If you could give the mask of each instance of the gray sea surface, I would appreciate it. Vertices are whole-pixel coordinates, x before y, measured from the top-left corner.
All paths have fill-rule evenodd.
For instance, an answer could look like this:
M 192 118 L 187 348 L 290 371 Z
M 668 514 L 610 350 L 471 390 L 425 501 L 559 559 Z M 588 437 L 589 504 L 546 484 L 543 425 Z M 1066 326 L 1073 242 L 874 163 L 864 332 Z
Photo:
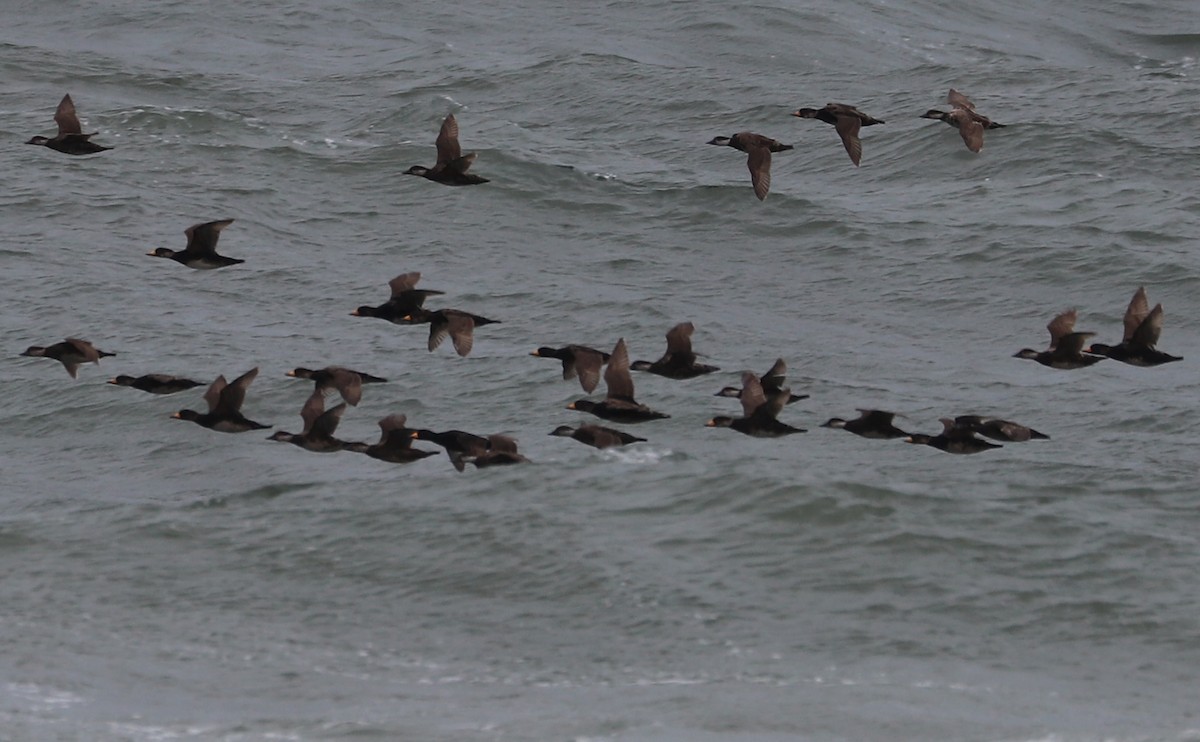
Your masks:
M 1196 362 L 1200 362 L 1199 17 L 1194 1 L 958 3 L 943 1 L 460 3 L 10 1 L 0 4 L 0 307 L 0 647 L 0 740 L 347 740 L 640 742 L 949 740 L 1066 742 L 1200 740 L 1200 530 Z M 202 407 L 203 388 L 163 398 L 103 383 L 116 374 L 173 373 L 207 381 L 260 368 L 244 407 L 249 417 L 295 432 L 311 385 L 283 373 L 335 363 L 386 377 L 342 418 L 341 438 L 375 441 L 379 417 L 405 412 L 411 426 L 515 435 L 532 464 L 456 473 L 443 454 L 401 467 L 351 453 L 320 455 L 265 440 L 268 430 L 229 436 L 169 418 L 176 409 Z M 650 442 L 602 452 L 547 433 L 590 419 L 564 408 L 584 394 L 552 361 L 529 357 L 538 345 L 628 343 L 634 359 L 661 356 L 667 328 L 692 320 L 696 352 L 722 371 L 686 382 L 635 374 L 638 399 L 672 417 L 627 428 Z M 1079 371 L 1051 370 L 1012 354 L 1048 344 L 1047 321 L 1071 306 L 1098 343 L 1120 340 L 1125 306 L 1139 285 L 1166 308 L 1161 348 L 1186 360 L 1152 369 L 1106 361 Z M 1052 437 L 967 457 L 818 427 L 863 406 L 897 411 L 901 428 L 936 433 L 941 417 L 975 412 L 1019 421 Z M 443 294 L 428 301 L 501 320 L 478 330 L 470 357 L 426 349 L 427 331 L 349 315 L 388 298 L 387 280 L 409 270 Z M 769 441 L 703 425 L 739 404 L 712 394 L 784 357 L 792 391 L 812 395 L 779 416 L 809 432 Z M 451 189 L 402 172 L 435 161 L 434 137 L 449 112 L 487 185 Z M 188 225 L 228 217 L 219 250 L 246 263 L 208 272 L 145 256 L 154 247 L 182 248 Z M 956 87 L 1000 123 L 976 156 L 947 125 L 918 118 Z M 853 103 L 887 123 L 862 129 L 863 166 L 852 167 L 832 127 L 787 114 L 831 101 Z M 796 146 L 774 157 L 770 198 L 754 199 L 743 153 L 704 143 L 746 129 Z M 76 158 L 23 143 L 54 132 L 53 110 L 66 92 L 106 153 Z M 69 378 L 60 365 L 20 351 L 77 336 L 118 354 Z

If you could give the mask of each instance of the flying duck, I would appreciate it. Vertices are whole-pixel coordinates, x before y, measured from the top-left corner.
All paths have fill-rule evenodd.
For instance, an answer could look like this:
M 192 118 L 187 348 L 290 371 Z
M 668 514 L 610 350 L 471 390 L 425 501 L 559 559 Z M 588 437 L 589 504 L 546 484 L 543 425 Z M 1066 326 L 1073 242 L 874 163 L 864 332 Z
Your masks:
M 957 129 L 968 149 L 977 154 L 983 147 L 983 129 L 1004 128 L 1003 124 L 997 123 L 975 112 L 973 102 L 951 87 L 946 101 L 953 107 L 947 113 L 936 109 L 929 109 L 921 118 L 940 120 Z
M 475 327 L 500 322 L 466 312 L 454 309 L 447 309 L 431 311 L 419 309 L 402 318 L 407 323 L 415 324 L 430 322 L 430 330 L 427 348 L 431 352 L 439 347 L 445 339 L 449 336 L 458 355 L 464 357 L 470 353 L 473 347 L 473 332 Z
M 779 152 L 793 149 L 793 145 L 786 145 L 766 136 L 749 132 L 739 132 L 729 137 L 719 136 L 710 140 L 707 144 L 732 147 L 748 154 L 747 165 L 750 172 L 754 193 L 759 200 L 764 200 L 768 194 L 771 182 L 770 166 L 772 152 Z
M 71 155 L 81 155 L 92 154 L 112 149 L 88 141 L 96 133 L 84 134 L 71 97 L 68 93 L 62 98 L 53 118 L 58 126 L 58 133 L 52 138 L 41 136 L 34 136 L 26 144 L 45 146 L 54 150 Z
M 600 379 L 602 365 L 608 362 L 611 355 L 586 346 L 576 345 L 569 345 L 558 348 L 543 346 L 530 353 L 534 356 L 561 360 L 563 380 L 567 380 L 578 376 L 582 389 L 587 393 L 594 391 Z
M 1057 369 L 1066 370 L 1084 368 L 1105 359 L 1103 355 L 1087 355 L 1082 352 L 1087 339 L 1095 335 L 1091 332 L 1073 332 L 1077 314 L 1075 308 L 1059 313 L 1047 326 L 1051 339 L 1049 349 L 1040 352 L 1029 348 L 1020 349 L 1013 357 L 1034 360 L 1043 365 Z
M 389 282 L 391 297 L 386 303 L 373 307 L 364 305 L 351 312 L 351 316 L 374 317 L 386 320 L 395 324 L 410 324 L 403 318 L 422 309 L 424 302 L 428 296 L 441 295 L 444 291 L 423 289 L 416 289 L 415 285 L 421 279 L 421 273 L 414 271 L 398 275 Z
M 631 366 L 632 370 L 644 371 L 673 379 L 688 379 L 720 370 L 714 366 L 696 363 L 696 354 L 692 351 L 691 337 L 694 331 L 694 323 L 684 322 L 674 326 L 666 333 L 667 349 L 662 357 L 652 363 L 641 360 L 633 362 Z
M 99 363 L 100 358 L 113 356 L 116 354 L 98 350 L 88 341 L 75 338 L 68 338 L 63 341 L 49 346 L 31 346 L 19 355 L 29 357 L 42 357 L 51 358 L 62 363 L 72 378 L 77 378 L 77 372 L 80 365 L 84 363 Z
M 940 418 L 943 425 L 943 432 L 935 436 L 923 434 L 912 434 L 904 439 L 909 443 L 927 445 L 949 453 L 958 454 L 973 454 L 1002 447 L 976 437 L 971 429 L 955 425 L 955 421 L 949 418 Z
M 1158 350 L 1154 348 L 1160 336 L 1164 319 L 1162 305 L 1158 304 L 1150 311 L 1144 287 L 1139 287 L 1128 306 L 1124 318 L 1124 334 L 1120 344 L 1113 346 L 1101 344 L 1093 344 L 1083 352 L 1101 355 L 1117 361 L 1137 366 L 1151 367 L 1183 359 Z
M 258 368 L 256 367 L 237 378 L 231 383 L 227 383 L 223 375 L 217 377 L 204 394 L 204 399 L 208 406 L 208 412 L 202 414 L 190 409 L 184 409 L 173 414 L 171 418 L 192 421 L 199 425 L 219 432 L 238 433 L 272 427 L 247 419 L 240 411 L 247 389 L 258 374 Z
M 706 427 L 727 427 L 752 437 L 777 437 L 806 431 L 778 421 L 777 416 L 787 402 L 790 392 L 784 389 L 767 398 L 757 376 L 749 371 L 743 373 L 743 392 L 740 398 L 743 406 L 743 417 L 737 418 L 718 416 L 711 419 L 706 423 Z
M 820 427 L 843 429 L 860 436 L 872 439 L 890 439 L 910 436 L 908 433 L 894 426 L 893 421 L 895 413 L 879 410 L 859 408 L 860 416 L 854 419 L 848 420 L 836 417 L 830 419 Z
M 163 374 L 148 374 L 137 377 L 126 375 L 119 375 L 106 383 L 113 385 L 131 387 L 148 393 L 161 395 L 172 394 L 202 385 L 202 383 L 189 379 Z
M 458 125 L 453 113 L 447 115 L 443 122 L 436 140 L 437 154 L 436 164 L 431 168 L 415 165 L 406 170 L 405 174 L 420 176 L 445 185 L 458 186 L 488 183 L 488 179 L 466 172 L 478 156 L 474 153 L 463 156 L 458 139 L 459 133 Z
M 314 381 L 316 391 L 325 396 L 336 389 L 344 401 L 352 405 L 357 405 L 361 399 L 362 391 L 362 385 L 366 383 L 384 383 L 387 379 L 336 366 L 329 366 L 318 370 L 299 367 L 287 372 L 287 377 L 307 379 Z
M 603 375 L 606 386 L 606 398 L 602 401 L 578 400 L 568 405 L 567 409 L 590 413 L 598 417 L 620 423 L 636 423 L 651 420 L 668 418 L 669 415 L 655 411 L 635 401 L 633 384 L 627 348 L 624 339 L 620 338 L 617 342 L 611 354 Z
M 837 103 L 828 103 L 822 109 L 801 108 L 791 114 L 796 117 L 815 119 L 834 125 L 853 164 L 859 166 L 862 153 L 861 142 L 858 135 L 860 127 L 886 123 L 882 120 L 876 119 L 862 112 L 852 105 Z
M 215 251 L 220 232 L 235 221 L 232 218 L 193 225 L 185 230 L 187 241 L 185 249 L 177 252 L 168 248 L 158 248 L 146 254 L 155 257 L 171 259 L 193 269 L 208 270 L 239 264 L 246 261 L 220 255 Z
M 766 396 L 772 396 L 781 390 L 786 380 L 787 365 L 781 357 L 773 365 L 765 374 L 760 377 L 760 384 Z M 713 396 L 740 398 L 744 388 L 736 386 L 725 386 Z M 787 405 L 810 397 L 806 394 L 802 395 L 790 394 Z

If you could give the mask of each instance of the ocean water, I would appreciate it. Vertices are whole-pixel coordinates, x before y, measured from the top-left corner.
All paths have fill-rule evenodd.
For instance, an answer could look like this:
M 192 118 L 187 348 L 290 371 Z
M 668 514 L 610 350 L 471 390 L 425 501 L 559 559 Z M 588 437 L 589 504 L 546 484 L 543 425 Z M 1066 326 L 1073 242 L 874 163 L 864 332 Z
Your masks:
M 1200 514 L 1197 505 L 1196 359 L 1200 357 L 1200 148 L 1196 136 L 1200 30 L 1191 1 L 962 4 L 935 0 L 847 3 L 606 2 L 578 8 L 545 3 L 97 2 L 9 2 L 0 7 L 1 306 L 0 490 L 0 740 L 559 740 L 578 742 L 973 740 L 1059 742 L 1200 740 Z M 374 441 L 379 417 L 403 411 L 412 426 L 514 434 L 532 465 L 455 473 L 443 455 L 400 467 L 349 453 L 318 455 L 265 440 L 267 431 L 228 436 L 169 418 L 203 390 L 162 398 L 103 383 L 116 373 L 176 373 L 207 381 L 260 368 L 245 405 L 248 416 L 294 432 L 310 385 L 283 376 L 291 367 L 339 364 L 387 377 L 343 416 L 341 438 Z M 603 453 L 546 433 L 588 419 L 564 408 L 582 392 L 531 351 L 539 345 L 628 343 L 633 358 L 658 358 L 669 326 L 694 321 L 696 351 L 722 372 L 683 382 L 636 374 L 637 397 L 672 418 L 627 428 L 650 442 Z M 1020 347 L 1046 347 L 1046 322 L 1070 306 L 1101 343 L 1119 340 L 1124 306 L 1141 285 L 1167 312 L 1160 348 L 1186 360 L 1149 370 L 1110 362 L 1062 372 L 1011 357 Z M 817 427 L 858 407 L 894 409 L 903 428 L 935 433 L 939 417 L 976 412 L 1021 421 L 1052 437 L 967 457 Z M 390 277 L 414 269 L 444 295 L 428 301 L 501 320 L 478 330 L 470 357 L 425 350 L 426 329 L 348 316 L 357 305 L 384 302 Z M 714 391 L 784 357 L 793 391 L 812 395 L 779 416 L 809 432 L 774 441 L 702 425 L 739 407 Z M 439 122 L 452 111 L 488 185 L 453 189 L 401 174 L 411 164 L 432 164 Z M 1003 124 L 974 156 L 947 125 L 918 118 L 955 86 Z M 225 218 L 219 249 L 245 264 L 196 272 L 144 253 L 182 245 L 189 224 Z M 863 163 L 854 169 L 830 126 L 787 114 L 830 101 L 851 102 L 888 123 L 863 130 Z M 770 198 L 754 199 L 742 153 L 704 143 L 746 129 L 796 146 L 775 156 Z M 75 158 L 22 143 L 53 132 L 52 111 L 68 91 L 105 154 Z M 17 353 L 73 335 L 118 354 L 70 379 L 59 364 Z

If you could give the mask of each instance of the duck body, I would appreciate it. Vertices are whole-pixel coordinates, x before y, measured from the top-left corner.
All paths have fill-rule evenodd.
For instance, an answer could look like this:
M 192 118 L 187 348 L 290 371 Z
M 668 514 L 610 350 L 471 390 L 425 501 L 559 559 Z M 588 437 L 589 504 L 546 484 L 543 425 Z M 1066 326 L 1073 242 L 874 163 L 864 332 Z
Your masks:
M 426 457 L 437 455 L 436 451 L 415 448 L 411 445 L 413 440 L 412 431 L 406 427 L 406 416 L 402 414 L 394 414 L 380 420 L 381 436 L 377 443 L 370 445 L 359 443 L 347 444 L 346 450 L 363 453 L 372 458 L 391 463 L 410 463 Z
M 834 125 L 846 151 L 855 166 L 859 166 L 862 153 L 861 142 L 858 136 L 861 127 L 885 123 L 884 121 L 865 114 L 852 105 L 837 103 L 828 103 L 822 109 L 806 108 L 797 109 L 792 115 L 801 118 L 815 119 Z
M 956 425 L 954 420 L 942 417 L 943 433 L 933 436 L 922 434 L 912 434 L 906 437 L 905 441 L 909 443 L 926 445 L 948 453 L 966 455 L 980 453 L 985 451 L 1003 447 L 976 437 L 970 429 Z
M 235 221 L 230 219 L 193 225 L 186 230 L 187 244 L 184 250 L 178 251 L 167 248 L 158 248 L 146 254 L 155 257 L 170 259 L 192 269 L 203 270 L 211 270 L 246 262 L 242 260 L 217 254 L 216 247 L 220 232 Z
M 759 378 L 760 385 L 765 395 L 771 398 L 781 392 L 786 381 L 787 366 L 783 359 L 779 358 L 768 371 Z M 732 386 L 725 386 L 713 396 L 741 399 L 744 392 L 744 387 Z M 799 395 L 790 393 L 785 404 L 790 404 L 811 397 L 807 394 Z
M 1184 359 L 1158 350 L 1155 347 L 1160 337 L 1164 321 L 1162 305 L 1157 303 L 1151 311 L 1144 287 L 1139 287 L 1129 304 L 1123 319 L 1124 331 L 1122 342 L 1116 345 L 1092 344 L 1084 352 L 1100 355 L 1127 364 L 1144 367 L 1152 367 Z
M 637 423 L 651 420 L 668 418 L 669 415 L 655 411 L 637 402 L 634 397 L 634 389 L 627 347 L 622 337 L 615 345 L 605 369 L 606 397 L 603 401 L 578 400 L 568 405 L 567 409 L 590 413 L 604 419 L 620 423 Z
M 530 353 L 534 356 L 560 360 L 562 365 L 562 379 L 567 380 L 578 377 L 582 389 L 588 393 L 594 391 L 600 379 L 601 367 L 610 360 L 610 354 L 583 345 L 568 345 L 558 348 L 542 346 Z
M 344 402 L 328 410 L 324 410 L 324 393 L 314 390 L 300 412 L 305 426 L 300 434 L 278 431 L 270 435 L 269 440 L 290 443 L 311 452 L 328 453 L 354 448 L 362 444 L 346 442 L 335 438 L 334 434 L 346 407 Z
M 895 413 L 880 410 L 866 409 L 859 409 L 860 414 L 858 418 L 847 420 L 839 418 L 832 418 L 825 423 L 821 427 L 845 430 L 865 438 L 874 439 L 890 439 L 906 437 L 910 434 L 896 427 L 893 423 Z
M 463 357 L 468 356 L 473 347 L 473 332 L 476 327 L 500 322 L 456 309 L 428 310 L 421 309 L 410 314 L 403 318 L 405 322 L 416 324 L 427 322 L 431 325 L 427 347 L 430 352 L 436 350 L 446 338 L 450 338 L 457 354 Z
M 481 184 L 489 182 L 486 178 L 467 172 L 477 157 L 475 153 L 463 155 L 458 139 L 459 129 L 456 119 L 452 113 L 444 119 L 436 141 L 437 153 L 437 163 L 431 168 L 415 165 L 406 170 L 404 174 L 419 176 L 444 185 L 461 186 Z
M 588 424 L 584 424 L 575 428 L 565 425 L 558 427 L 549 434 L 553 436 L 571 438 L 581 443 L 600 449 L 622 446 L 637 442 L 646 442 L 645 438 L 640 438 L 626 432 L 603 426 Z
M 385 383 L 387 379 L 336 366 L 330 366 L 316 370 L 300 367 L 296 368 L 286 373 L 289 377 L 306 379 L 314 381 L 316 391 L 324 395 L 336 390 L 346 402 L 352 405 L 356 405 L 361 401 L 362 385 L 368 383 Z
M 147 374 L 137 377 L 121 375 L 109 380 L 107 384 L 130 387 L 153 394 L 162 395 L 172 394 L 199 386 L 203 386 L 203 383 L 189 379 L 163 374 Z
M 189 409 L 184 409 L 173 414 L 172 418 L 195 422 L 200 426 L 224 433 L 238 433 L 270 428 L 271 426 L 256 422 L 245 417 L 240 411 L 248 388 L 257 375 L 257 367 L 245 373 L 229 384 L 222 374 L 206 390 L 204 397 L 209 409 L 205 414 Z
M 744 372 L 743 377 L 743 392 L 740 397 L 743 408 L 743 416 L 739 418 L 724 416 L 717 416 L 706 422 L 706 427 L 726 427 L 750 436 L 763 438 L 778 437 L 806 431 L 781 422 L 776 419 L 790 397 L 790 390 L 783 389 L 768 397 L 765 393 L 758 377 L 750 372 Z
M 54 119 L 58 127 L 58 133 L 52 138 L 36 135 L 26 142 L 27 144 L 45 146 L 53 150 L 70 155 L 87 155 L 113 149 L 91 142 L 90 138 L 96 133 L 84 134 L 71 97 L 67 93 L 60 102 L 55 114 Z
M 950 111 L 942 111 L 935 109 L 928 110 L 921 118 L 939 120 L 957 129 L 967 148 L 974 153 L 980 152 L 983 146 L 983 130 L 988 129 L 1004 128 L 1004 124 L 999 124 L 976 112 L 974 104 L 964 95 L 952 88 L 948 93 L 947 101 L 952 107 Z
M 466 463 L 474 463 L 477 468 L 514 463 L 521 463 L 528 460 L 516 452 L 516 442 L 509 437 L 500 435 L 482 436 L 458 430 L 452 430 L 437 432 L 425 429 L 417 429 L 410 432 L 410 437 L 415 440 L 427 440 L 443 447 L 456 470 L 463 471 Z
M 1047 326 L 1051 339 L 1049 349 L 1042 351 L 1026 348 L 1019 350 L 1013 357 L 1033 360 L 1044 366 L 1061 370 L 1070 370 L 1082 368 L 1092 365 L 1104 359 L 1102 355 L 1088 354 L 1083 351 L 1085 343 L 1096 333 L 1074 331 L 1077 315 L 1076 310 L 1072 309 L 1058 314 Z
M 1049 436 L 1031 428 L 1009 421 L 997 418 L 984 417 L 977 415 L 962 415 L 954 418 L 954 427 L 966 429 L 990 439 L 1008 442 L 1023 442 L 1035 439 L 1049 439 Z
M 691 337 L 694 332 L 694 324 L 689 321 L 675 325 L 667 333 L 667 350 L 662 357 L 653 362 L 638 360 L 630 365 L 631 370 L 643 371 L 672 379 L 683 380 L 718 371 L 718 367 L 698 363 L 692 348 Z
M 90 342 L 76 338 L 68 338 L 63 341 L 49 346 L 31 346 L 19 355 L 27 357 L 45 357 L 59 361 L 64 367 L 72 378 L 77 378 L 78 367 L 85 363 L 93 363 L 98 364 L 101 358 L 114 356 L 115 354 L 96 349 Z
M 728 146 L 748 154 L 747 164 L 751 177 L 752 185 L 756 198 L 764 201 L 769 192 L 771 181 L 770 169 L 772 152 L 780 152 L 793 149 L 793 145 L 787 145 L 769 137 L 751 132 L 740 132 L 728 137 L 722 136 L 715 137 L 707 144 L 721 146 Z
M 407 316 L 422 310 L 425 301 L 429 296 L 442 295 L 444 292 L 438 290 L 416 289 L 415 285 L 421 279 L 421 273 L 413 271 L 399 275 L 389 281 L 391 293 L 389 300 L 377 306 L 359 306 L 350 316 L 375 317 L 397 324 L 413 324 L 405 320 Z

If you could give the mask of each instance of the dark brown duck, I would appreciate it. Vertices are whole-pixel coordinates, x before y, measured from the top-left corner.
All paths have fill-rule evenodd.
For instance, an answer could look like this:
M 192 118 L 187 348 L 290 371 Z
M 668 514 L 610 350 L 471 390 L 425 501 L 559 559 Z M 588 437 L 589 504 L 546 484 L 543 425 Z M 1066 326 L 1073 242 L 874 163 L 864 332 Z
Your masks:
M 204 399 L 208 406 L 208 413 L 199 413 L 190 409 L 183 409 L 171 416 L 175 419 L 186 420 L 219 432 L 238 433 L 272 427 L 248 419 L 240 412 L 248 388 L 259 372 L 257 367 L 245 373 L 229 384 L 222 374 L 209 386 L 204 395 Z
M 694 332 L 694 323 L 684 322 L 674 326 L 666 333 L 667 349 L 663 356 L 653 362 L 639 360 L 632 363 L 631 369 L 651 373 L 673 379 L 688 379 L 720 370 L 714 366 L 697 363 L 696 356 L 692 349 L 691 337 Z
M 562 379 L 568 380 L 577 376 L 584 391 L 589 394 L 596 388 L 601 376 L 601 368 L 611 358 L 609 354 L 586 346 L 576 345 L 569 345 L 558 348 L 543 346 L 530 353 L 532 356 L 559 359 L 562 365 Z
M 1156 304 L 1153 310 L 1150 309 L 1144 287 L 1139 287 L 1129 304 L 1124 316 L 1124 333 L 1121 343 L 1113 346 L 1101 344 L 1093 344 L 1083 352 L 1105 356 L 1114 360 L 1137 366 L 1150 367 L 1184 359 L 1155 349 L 1163 327 L 1164 316 L 1161 304 Z
M 245 262 L 244 260 L 219 255 L 216 250 L 220 232 L 234 222 L 233 218 L 194 225 L 186 229 L 187 243 L 183 251 L 175 251 L 168 248 L 158 248 L 148 253 L 149 256 L 171 259 L 193 269 L 206 270 L 216 269 Z
M 68 338 L 63 341 L 49 346 L 31 346 L 19 355 L 29 357 L 42 357 L 51 358 L 60 362 L 72 378 L 77 378 L 78 367 L 84 363 L 99 363 L 100 358 L 113 356 L 116 354 L 98 350 L 88 341 L 76 338 Z
M 953 454 L 973 454 L 1003 447 L 978 438 L 969 428 L 956 426 L 954 420 L 946 417 L 939 420 L 943 425 L 943 432 L 935 436 L 924 434 L 913 434 L 905 438 L 906 443 L 923 444 Z
M 976 112 L 974 103 L 952 87 L 947 97 L 947 102 L 953 107 L 947 113 L 936 109 L 929 109 L 921 118 L 939 120 L 957 129 L 967 148 L 974 153 L 980 152 L 983 146 L 983 129 L 1005 128 L 1003 124 L 999 124 Z
M 739 132 L 729 137 L 719 136 L 710 140 L 707 144 L 731 147 L 748 154 L 747 163 L 755 195 L 760 200 L 764 200 L 768 194 L 771 182 L 771 153 L 794 149 L 792 145 L 787 145 L 766 136 L 750 132 Z
M 165 374 L 147 374 L 137 377 L 126 375 L 121 375 L 109 380 L 107 384 L 130 387 L 153 394 L 162 395 L 175 393 L 203 385 L 203 383 L 189 379 Z
M 784 360 L 780 357 L 765 374 L 760 377 L 760 384 L 765 394 L 769 397 L 781 391 L 786 381 L 787 366 Z M 713 396 L 733 398 L 741 398 L 743 387 L 737 386 L 725 386 Z M 801 395 L 790 394 L 786 404 L 790 404 L 811 397 L 806 394 Z
M 765 394 L 757 376 L 751 372 L 744 372 L 743 377 L 743 391 L 740 397 L 743 408 L 743 416 L 739 418 L 724 416 L 716 416 L 706 423 L 706 427 L 727 427 L 753 437 L 777 437 L 806 431 L 776 420 L 791 394 L 786 388 L 769 397 Z
M 477 156 L 474 152 L 463 156 L 458 138 L 460 129 L 452 112 L 444 120 L 436 140 L 437 154 L 436 164 L 431 168 L 415 165 L 406 170 L 405 174 L 420 176 L 445 185 L 460 186 L 487 183 L 487 179 L 467 172 Z
M 41 136 L 33 136 L 26 144 L 46 146 L 51 149 L 71 155 L 81 155 L 92 154 L 112 149 L 94 143 L 89 140 L 96 133 L 84 134 L 71 97 L 68 93 L 63 97 L 53 117 L 58 127 L 58 133 L 52 138 Z
M 574 428 L 567 425 L 560 426 L 550 433 L 551 436 L 571 438 L 581 443 L 600 449 L 622 446 L 637 442 L 645 442 L 646 439 L 637 437 L 623 431 L 598 425 L 583 424 Z
M 352 405 L 357 405 L 361 399 L 363 383 L 385 383 L 387 379 L 337 366 L 330 366 L 317 370 L 299 367 L 287 372 L 288 377 L 312 380 L 315 384 L 315 390 L 325 396 L 335 390 L 340 394 L 343 400 Z
M 417 324 L 426 322 L 430 323 L 430 332 L 427 346 L 430 353 L 439 347 L 448 336 L 458 355 L 464 357 L 470 354 L 473 347 L 473 334 L 475 327 L 500 322 L 456 309 L 446 309 L 432 311 L 420 309 L 402 318 L 407 323 Z
M 1078 312 L 1072 308 L 1056 316 L 1047 326 L 1051 339 L 1049 349 L 1042 351 L 1025 348 L 1017 352 L 1013 357 L 1034 360 L 1045 366 L 1062 370 L 1080 369 L 1105 359 L 1100 355 L 1089 355 L 1082 352 L 1086 341 L 1096 333 L 1088 332 L 1073 332 Z
M 852 105 L 837 103 L 828 103 L 822 109 L 802 108 L 792 113 L 793 116 L 819 120 L 834 126 L 853 164 L 859 166 L 862 154 L 862 146 L 858 135 L 861 127 L 886 123 L 862 112 Z
M 636 423 L 651 420 L 668 418 L 669 415 L 652 410 L 634 400 L 634 388 L 627 348 L 622 337 L 615 346 L 605 369 L 606 397 L 603 401 L 577 400 L 566 408 L 596 415 L 598 417 L 620 423 Z
M 896 413 L 879 410 L 859 408 L 860 416 L 854 419 L 831 418 L 820 427 L 842 429 L 863 437 L 873 439 L 889 439 L 905 437 L 911 435 L 892 424 Z
M 438 290 L 416 289 L 415 285 L 421 279 L 421 273 L 415 271 L 398 275 L 389 282 L 391 297 L 387 302 L 374 307 L 363 305 L 352 312 L 350 316 L 374 317 L 386 320 L 395 324 L 412 324 L 405 317 L 421 310 L 427 297 L 445 293 Z
M 436 455 L 436 451 L 421 449 L 412 447 L 413 431 L 406 427 L 406 416 L 402 414 L 394 414 L 381 419 L 378 424 L 381 430 L 381 436 L 377 443 L 370 445 L 355 443 L 347 445 L 346 450 L 363 453 L 373 458 L 391 463 L 409 463 L 427 457 Z
M 357 447 L 365 444 L 345 442 L 334 437 L 334 433 L 347 406 L 344 402 L 328 410 L 324 410 L 324 393 L 314 390 L 302 408 L 300 414 L 303 421 L 302 433 L 296 434 L 278 430 L 270 436 L 268 440 L 290 443 L 306 450 L 319 453 L 330 453 Z

